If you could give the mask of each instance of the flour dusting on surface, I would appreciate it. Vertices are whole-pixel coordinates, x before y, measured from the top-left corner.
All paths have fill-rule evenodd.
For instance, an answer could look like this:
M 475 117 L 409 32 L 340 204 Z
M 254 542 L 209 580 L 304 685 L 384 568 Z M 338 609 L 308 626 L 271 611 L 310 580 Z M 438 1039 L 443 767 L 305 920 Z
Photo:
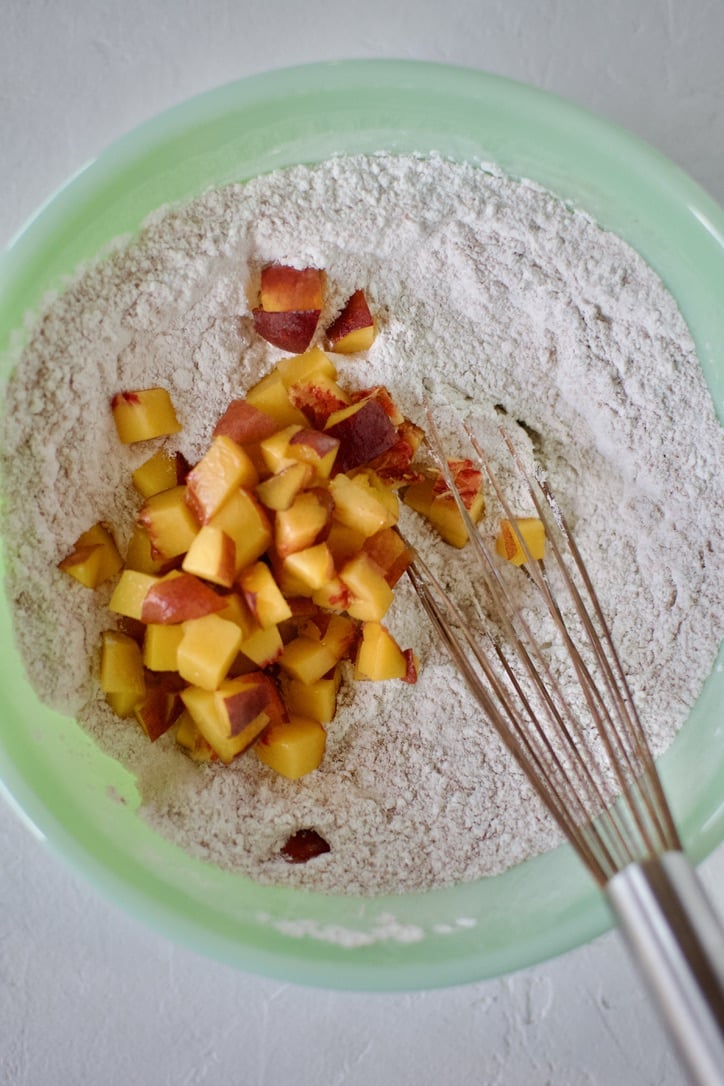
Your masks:
M 109 411 L 116 390 L 161 385 L 170 391 L 184 432 L 166 442 L 193 462 L 204 452 L 217 417 L 282 355 L 254 333 L 251 315 L 261 266 L 273 261 L 326 268 L 329 290 L 319 327 L 324 329 L 353 290 L 364 287 L 379 330 L 367 355 L 339 360 L 340 382 L 351 388 L 386 383 L 403 411 L 421 424 L 422 387 L 471 416 L 496 458 L 495 429 L 501 412 L 548 474 L 596 583 L 655 754 L 671 743 L 711 668 L 721 633 L 723 508 L 718 482 L 721 436 L 690 336 L 675 303 L 651 270 L 627 245 L 532 183 L 516 183 L 495 171 L 426 158 L 381 156 L 332 159 L 315 168 L 299 167 L 207 193 L 186 206 L 157 212 L 138 237 L 83 272 L 41 313 L 8 386 L 2 440 L 7 586 L 21 651 L 40 697 L 78 718 L 105 751 L 121 760 L 137 777 L 145 819 L 194 854 L 261 880 L 359 894 L 420 889 L 491 875 L 558 843 L 556 831 L 443 655 L 405 579 L 385 621 L 402 647 L 413 646 L 421 661 L 419 683 L 344 684 L 322 767 L 297 783 L 280 778 L 249 753 L 227 767 L 194 765 L 176 748 L 171 734 L 151 745 L 134 723 L 113 717 L 93 679 L 110 586 L 91 593 L 56 569 L 80 533 L 99 519 L 112 523 L 125 546 L 140 504 L 128 477 L 159 443 L 120 447 Z M 466 607 L 475 593 L 468 557 L 447 547 L 408 509 L 400 526 Z M 313 825 L 332 847 L 307 865 L 287 865 L 278 851 L 291 832 Z M 480 531 L 492 537 L 501 511 L 490 499 Z M 514 505 L 524 499 L 501 466 Z

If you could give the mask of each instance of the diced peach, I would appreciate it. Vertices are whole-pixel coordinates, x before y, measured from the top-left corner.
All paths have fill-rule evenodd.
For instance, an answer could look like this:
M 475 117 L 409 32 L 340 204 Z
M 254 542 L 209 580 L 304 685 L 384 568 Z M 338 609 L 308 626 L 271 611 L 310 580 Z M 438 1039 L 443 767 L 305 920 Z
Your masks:
M 199 524 L 186 501 L 186 486 L 180 485 L 147 498 L 136 520 L 147 530 L 154 555 L 166 558 L 173 558 L 186 552 L 199 529 Z
M 339 439 L 340 443 L 336 461 L 336 469 L 341 472 L 348 472 L 355 468 L 366 464 L 395 445 L 398 439 L 396 428 L 377 399 L 370 397 L 333 413 L 328 419 L 325 428 L 325 432 Z
M 292 553 L 285 557 L 284 566 L 289 573 L 305 586 L 309 594 L 321 588 L 335 579 L 335 572 L 334 561 L 328 547 L 324 542 Z
M 287 449 L 288 455 L 312 467 L 316 478 L 322 481 L 329 479 L 339 447 L 338 439 L 317 430 L 305 428 L 298 431 L 290 438 Z
M 289 675 L 305 683 L 316 682 L 335 666 L 339 659 L 331 649 L 320 642 L 301 636 L 291 641 L 287 644 L 278 660 L 279 666 Z
M 393 487 L 408 486 L 419 481 L 423 477 L 413 464 L 413 459 L 425 433 L 409 420 L 405 420 L 397 429 L 398 437 L 395 445 L 371 461 L 370 465 L 386 485 Z
M 175 735 L 176 741 L 186 752 L 192 760 L 201 763 L 207 763 L 215 759 L 216 755 L 213 749 L 198 729 L 188 711 L 185 708 L 178 720 Z
M 257 672 L 227 680 L 214 695 L 220 718 L 230 737 L 243 737 L 245 741 L 243 749 L 251 745 L 271 719 L 272 709 L 270 703 L 273 686 L 268 677 Z
M 89 588 L 94 588 L 101 583 L 101 570 L 103 558 L 103 549 L 99 544 L 81 547 L 77 547 L 58 564 L 58 568 L 71 576 L 80 583 Z
M 351 399 L 335 380 L 322 373 L 315 373 L 305 379 L 290 384 L 288 388 L 288 397 L 293 406 L 303 412 L 315 428 L 322 430 L 331 414 L 349 405 Z
M 337 660 L 341 660 L 351 655 L 358 638 L 358 625 L 347 616 L 339 615 L 331 615 L 321 638 L 321 643 L 335 656 Z
M 243 448 L 226 435 L 219 435 L 213 439 L 206 453 L 190 472 L 186 481 L 186 501 L 201 524 L 207 524 L 233 492 L 240 487 L 252 488 L 258 481 L 258 475 L 251 460 Z
M 213 432 L 214 437 L 223 435 L 227 436 L 240 445 L 255 444 L 274 433 L 278 428 L 277 421 L 260 409 L 244 399 L 236 399 L 231 402 L 224 413 L 218 421 Z
M 337 567 L 360 552 L 368 537 L 351 525 L 344 524 L 334 517 L 326 541 Z
M 140 616 L 133 614 L 128 617 L 140 617 L 145 624 L 175 624 L 192 620 L 220 611 L 225 605 L 223 597 L 219 596 L 212 588 L 194 575 L 187 573 L 181 573 L 173 577 L 151 580 L 155 582 L 150 585 L 142 602 Z
M 347 609 L 351 600 L 351 591 L 343 582 L 336 576 L 313 592 L 311 598 L 315 605 L 333 612 L 341 612 Z
M 180 714 L 182 706 L 177 692 L 160 686 L 149 691 L 141 702 L 137 704 L 134 711 L 136 718 L 151 742 L 154 742 L 171 728 Z
M 245 602 L 238 593 L 233 592 L 223 596 L 224 608 L 216 612 L 221 618 L 234 623 L 241 629 L 243 639 L 250 637 L 258 628 Z
M 100 687 L 106 694 L 125 694 L 130 697 L 135 695 L 139 701 L 145 695 L 145 683 L 141 651 L 138 644 L 126 634 L 116 631 L 105 631 L 101 637 Z
M 350 591 L 353 598 L 347 608 L 349 615 L 362 621 L 380 621 L 388 610 L 393 600 L 393 593 L 380 568 L 368 555 L 362 553 L 348 562 L 339 571 L 340 578 Z
M 171 454 L 166 449 L 160 449 L 136 469 L 132 474 L 133 484 L 142 496 L 146 498 L 171 488 L 182 482 L 186 475 L 186 465 L 180 453 Z
M 301 426 L 293 424 L 278 431 L 261 442 L 259 446 L 260 452 L 269 471 L 276 473 L 293 464 L 301 458 L 291 456 L 288 449 L 289 443 L 294 434 L 302 430 Z
M 276 550 L 282 559 L 293 552 L 310 547 L 322 538 L 331 522 L 333 502 L 329 492 L 321 488 L 314 488 L 302 492 L 297 495 L 289 509 L 278 512 L 276 516 L 274 538 Z
M 224 692 L 232 696 L 239 691 L 231 684 L 240 683 L 240 679 L 228 680 L 218 691 L 209 691 L 199 687 L 189 686 L 181 694 L 181 698 L 198 729 L 223 763 L 228 764 L 239 754 L 249 746 L 268 723 L 270 717 L 264 712 L 261 695 L 256 695 L 257 715 L 235 731 L 223 703 Z M 253 707 L 249 700 L 249 708 Z
M 256 562 L 242 571 L 239 580 L 239 586 L 247 606 L 255 620 L 263 629 L 277 624 L 291 617 L 292 613 L 268 566 L 262 562 Z
M 468 541 L 468 533 L 454 498 L 441 475 L 436 478 L 425 478 L 407 488 L 403 500 L 409 506 L 426 517 L 445 541 L 459 548 L 463 547 Z M 449 464 L 455 481 L 473 524 L 478 522 L 484 510 L 484 499 L 482 491 L 482 473 L 468 460 L 450 460 Z
M 543 560 L 545 551 L 545 525 L 539 518 L 528 517 L 515 519 L 515 527 L 509 519 L 501 520 L 499 533 L 496 539 L 496 552 L 518 567 L 529 560 L 525 550 L 519 538 L 519 532 L 533 560 Z
M 183 625 L 164 625 L 152 623 L 146 626 L 143 644 L 143 664 L 148 670 L 160 672 L 177 671 L 177 651 L 183 636 Z
M 414 558 L 413 553 L 397 531 L 392 528 L 386 528 L 365 540 L 362 548 L 382 570 L 389 585 L 393 587 L 411 564 Z
M 397 515 L 392 509 L 386 495 L 371 485 L 369 478 L 358 476 L 351 478 L 341 473 L 331 480 L 329 490 L 334 500 L 334 518 L 343 524 L 354 529 L 366 537 L 372 536 L 384 528 L 391 527 L 397 522 Z M 394 493 L 389 492 L 389 496 L 396 502 Z
M 313 310 L 322 308 L 325 275 L 323 270 L 310 267 L 299 269 L 288 265 L 272 264 L 264 267 L 261 272 L 260 283 L 260 305 L 266 312 L 284 312 L 292 310 Z
M 403 679 L 407 673 L 407 659 L 397 643 L 385 626 L 378 622 L 364 622 L 362 626 L 362 634 L 355 663 L 355 679 L 362 680 L 382 681 L 392 679 Z
M 72 576 L 86 587 L 95 588 L 116 574 L 124 565 L 112 536 L 102 523 L 98 523 L 81 535 L 74 545 L 74 550 L 59 563 L 58 568 Z
M 154 555 L 150 539 L 145 529 L 137 523 L 133 529 L 126 553 L 125 564 L 126 569 L 138 571 L 153 575 L 164 573 L 169 561 L 163 557 Z
M 331 349 L 338 353 L 348 354 L 369 349 L 375 339 L 376 329 L 366 298 L 364 291 L 360 289 L 354 292 L 347 301 L 339 315 L 327 330 L 327 336 Z
M 253 386 L 246 395 L 246 402 L 262 411 L 276 421 L 278 427 L 284 427 L 295 424 L 301 426 L 307 425 L 307 418 L 290 401 L 286 386 L 280 373 L 275 369 Z
M 312 468 L 307 464 L 302 462 L 291 463 L 291 464 L 255 487 L 255 494 L 266 508 L 276 511 L 281 511 L 289 508 L 297 494 L 311 482 L 314 473 Z
M 427 518 L 433 501 L 435 496 L 434 491 L 434 480 L 429 477 L 424 477 L 407 487 L 404 493 L 403 498 L 404 504 Z
M 109 610 L 132 619 L 142 620 L 143 604 L 150 589 L 160 583 L 161 579 L 153 575 L 134 570 L 126 569 L 122 573 L 108 603 Z
M 204 524 L 194 538 L 183 560 L 182 566 L 183 570 L 223 587 L 232 587 L 236 574 L 236 547 L 234 541 L 223 529 L 211 524 Z
M 295 352 L 304 352 L 311 342 L 321 313 L 319 309 L 298 311 L 270 312 L 258 307 L 251 310 L 256 332 L 269 343 L 283 350 Z
M 241 630 L 235 623 L 224 620 L 216 614 L 207 615 L 183 623 L 183 636 L 177 650 L 177 668 L 180 675 L 191 684 L 209 690 L 218 688 L 236 655 L 242 642 Z
M 164 388 L 152 388 L 148 389 L 119 392 L 112 397 L 111 407 L 118 434 L 122 443 L 128 444 L 157 437 L 178 433 L 181 429 L 169 393 Z
M 340 667 L 336 666 L 333 677 L 320 679 L 310 684 L 306 684 L 296 679 L 289 679 L 284 686 L 284 700 L 291 714 L 310 718 L 324 724 L 329 723 L 333 720 L 336 710 L 336 703 L 341 677 Z
M 234 542 L 236 555 L 236 569 L 237 573 L 257 559 L 266 551 L 272 540 L 272 532 L 269 520 L 262 506 L 249 491 L 242 488 L 233 493 L 209 523 L 227 533 Z
M 324 377 L 334 381 L 337 377 L 337 370 L 331 359 L 320 349 L 316 347 L 309 350 L 278 362 L 276 368 L 284 384 L 287 389 L 301 381 Z
M 287 722 L 270 724 L 263 732 L 255 748 L 260 761 L 288 779 L 295 780 L 311 772 L 319 766 L 323 758 L 326 744 L 326 732 L 320 723 L 315 720 L 293 715 Z
M 264 669 L 277 662 L 283 651 L 284 647 L 278 626 L 271 626 L 266 628 L 259 627 L 243 639 L 239 651 L 259 668 Z
M 459 548 L 463 547 L 468 542 L 468 533 L 452 494 L 446 493 L 434 498 L 428 514 L 428 519 L 445 541 Z M 483 495 L 479 494 L 472 502 L 468 510 L 469 515 L 473 523 L 477 523 L 482 515 L 484 504 Z
M 378 403 L 390 420 L 396 429 L 403 425 L 405 420 L 403 415 L 386 386 L 379 385 L 366 389 L 357 391 L 351 395 L 354 403 L 372 400 Z

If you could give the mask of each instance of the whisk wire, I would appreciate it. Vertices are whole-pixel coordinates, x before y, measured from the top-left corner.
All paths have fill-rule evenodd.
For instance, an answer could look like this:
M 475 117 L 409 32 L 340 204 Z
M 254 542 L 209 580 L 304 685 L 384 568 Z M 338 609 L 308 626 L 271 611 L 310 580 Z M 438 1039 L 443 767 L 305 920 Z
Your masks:
M 473 592 L 473 601 L 486 632 L 476 635 L 465 615 L 417 553 L 408 573 L 424 607 L 467 684 L 502 741 L 524 771 L 532 787 L 603 890 L 652 991 L 687 1069 L 699 1086 L 724 1086 L 724 931 L 683 851 L 609 626 L 577 545 L 546 480 L 527 470 L 504 427 L 501 433 L 545 530 L 548 561 L 534 559 L 493 470 L 469 426 L 464 429 L 525 556 L 523 569 L 550 619 L 564 652 L 551 663 L 508 582 L 512 569 L 497 562 L 472 521 L 447 463 L 432 413 L 427 405 L 428 445 L 462 517 L 485 594 Z M 558 679 L 561 667 L 576 684 Z
M 572 538 L 548 487 L 531 479 L 505 430 L 502 435 L 530 494 L 539 517 L 545 523 L 553 562 L 573 605 L 573 613 L 584 634 L 590 662 L 584 656 L 557 599 L 543 562 L 534 561 L 488 460 L 469 427 L 465 427 L 470 443 L 517 535 L 526 558 L 525 569 L 544 600 L 567 653 L 605 758 L 590 758 L 590 748 L 578 713 L 569 700 L 519 605 L 513 601 L 496 562 L 472 522 L 448 466 L 433 414 L 426 404 L 429 447 L 456 502 L 469 535 L 483 581 L 505 644 L 511 646 L 535 696 L 535 709 L 499 641 L 491 642 L 505 680 L 501 680 L 458 610 L 455 624 L 490 686 L 496 703 L 503 707 L 504 719 L 497 713 L 494 724 L 552 814 L 576 846 L 599 883 L 603 883 L 628 862 L 668 847 L 678 847 L 678 838 L 653 767 L 653 759 L 645 739 L 599 603 L 578 552 L 570 547 Z M 544 497 L 582 579 L 598 630 L 564 559 L 536 485 Z M 468 662 L 462 672 L 481 704 L 480 678 Z M 458 658 L 464 652 L 458 640 L 451 649 L 452 631 L 446 630 L 443 639 Z M 629 797 L 629 804 L 613 803 L 612 777 L 620 794 Z M 439 597 L 449 603 L 444 589 L 429 576 L 425 574 Z M 486 689 L 483 697 L 490 717 L 490 695 Z M 593 677 L 591 666 L 595 666 L 601 678 Z

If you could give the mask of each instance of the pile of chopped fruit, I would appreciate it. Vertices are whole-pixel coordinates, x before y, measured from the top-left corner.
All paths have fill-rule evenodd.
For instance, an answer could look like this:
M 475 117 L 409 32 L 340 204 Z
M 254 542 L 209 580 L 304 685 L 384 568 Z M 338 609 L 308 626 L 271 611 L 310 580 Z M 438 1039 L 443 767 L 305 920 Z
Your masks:
M 445 541 L 462 547 L 468 536 L 453 497 L 439 473 L 418 467 L 415 458 L 424 436 L 420 428 L 402 415 L 384 386 L 350 394 L 339 384 L 335 363 L 321 348 L 308 348 L 322 309 L 323 272 L 273 265 L 262 272 L 260 307 L 253 311 L 258 333 L 284 349 L 302 351 L 284 359 L 241 398 L 233 400 L 217 423 L 208 449 L 195 466 L 161 447 L 134 472 L 131 481 L 143 500 L 124 561 L 108 526 L 97 524 L 81 535 L 60 568 L 91 589 L 119 574 L 108 605 L 119 626 L 102 634 L 100 685 L 117 716 L 136 718 L 152 742 L 174 726 L 176 740 L 194 760 L 229 762 L 252 746 L 261 761 L 292 780 L 321 764 L 346 660 L 351 662 L 355 680 L 416 682 L 418 666 L 412 648 L 402 649 L 382 622 L 393 599 L 393 589 L 414 558 L 397 529 L 399 497 L 430 520 Z M 127 445 L 178 433 L 181 427 L 166 389 L 120 391 L 110 405 L 120 441 Z M 363 290 L 355 292 L 326 334 L 329 347 L 339 355 L 369 348 L 376 332 Z M 482 475 L 469 460 L 450 461 L 452 472 L 474 522 L 483 514 Z M 514 561 L 521 551 L 517 533 L 507 532 L 504 556 Z

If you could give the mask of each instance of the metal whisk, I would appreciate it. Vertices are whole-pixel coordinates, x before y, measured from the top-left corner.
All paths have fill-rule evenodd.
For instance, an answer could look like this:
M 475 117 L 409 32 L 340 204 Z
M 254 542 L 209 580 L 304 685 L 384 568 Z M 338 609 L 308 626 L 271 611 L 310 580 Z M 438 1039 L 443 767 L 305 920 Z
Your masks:
M 692 1081 L 709 1086 L 724 1084 L 724 930 L 684 852 L 605 617 L 576 543 L 546 481 L 527 470 L 507 431 L 500 430 L 538 516 L 545 526 L 547 560 L 534 560 L 485 454 L 468 426 L 464 429 L 526 557 L 524 568 L 545 604 L 566 662 L 565 675 L 559 675 L 506 582 L 509 570 L 503 571 L 473 524 L 448 467 L 432 413 L 428 407 L 428 445 L 456 501 L 469 534 L 492 628 L 482 639 L 472 633 L 468 621 L 418 553 L 408 572 L 419 598 L 475 698 L 543 802 L 602 889 L 653 994 Z

